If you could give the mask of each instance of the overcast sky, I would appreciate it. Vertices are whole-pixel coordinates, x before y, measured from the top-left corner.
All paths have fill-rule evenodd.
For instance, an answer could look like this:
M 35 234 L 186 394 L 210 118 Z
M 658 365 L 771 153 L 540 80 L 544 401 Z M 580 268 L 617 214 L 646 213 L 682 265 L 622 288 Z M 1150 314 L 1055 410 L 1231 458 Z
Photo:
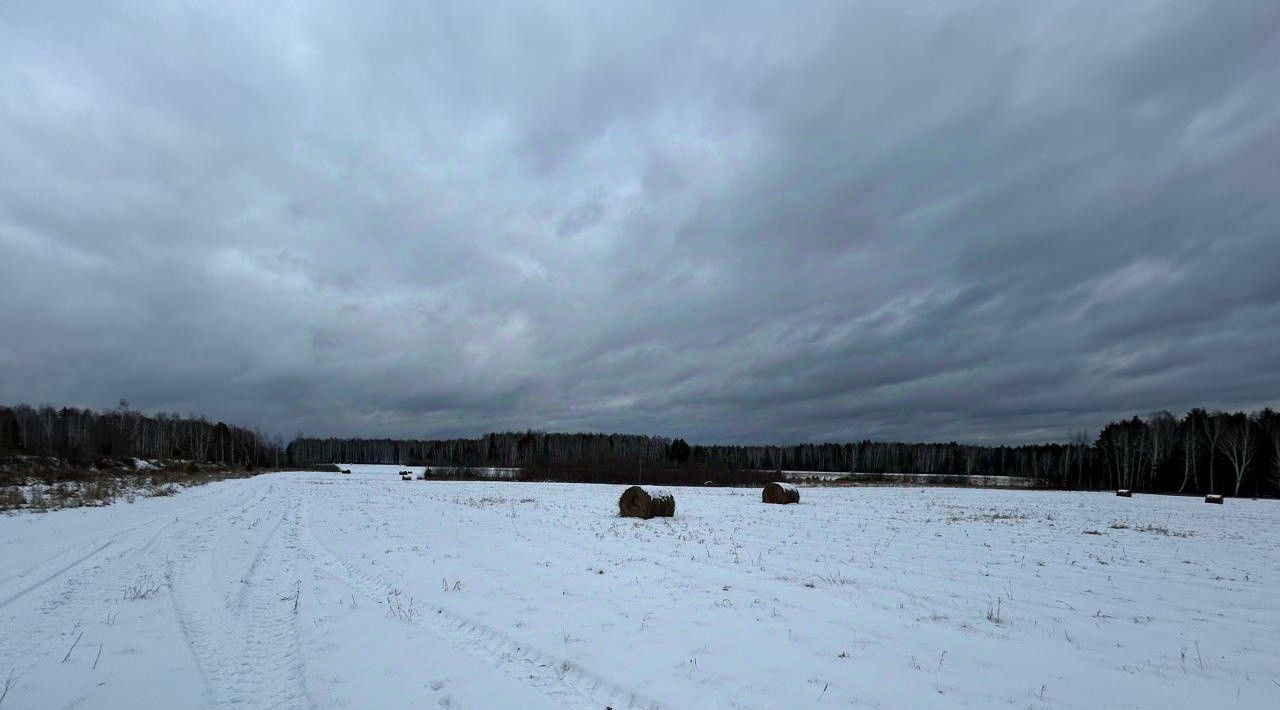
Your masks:
M 448 436 L 527 428 L 655 433 L 705 442 L 796 442 L 869 438 L 990 442 L 1057 440 L 1121 416 L 1195 406 L 1251 408 L 1280 402 L 1280 2 L 1149 2 L 517 3 L 329 3 L 13 2 L 0 6 L 0 401 L 111 407 L 123 396 L 140 409 L 202 413 L 288 435 Z

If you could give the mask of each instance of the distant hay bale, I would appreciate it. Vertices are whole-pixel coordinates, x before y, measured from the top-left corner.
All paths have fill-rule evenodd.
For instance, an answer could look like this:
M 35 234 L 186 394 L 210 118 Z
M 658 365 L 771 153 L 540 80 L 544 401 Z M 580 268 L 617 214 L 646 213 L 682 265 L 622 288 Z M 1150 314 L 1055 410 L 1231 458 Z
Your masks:
M 785 504 L 798 503 L 800 499 L 799 489 L 790 483 L 770 482 L 764 488 L 762 494 L 762 499 L 764 503 L 776 504 Z
M 657 517 L 673 517 L 675 510 L 675 502 L 674 497 L 668 490 L 637 486 L 631 486 L 624 491 L 619 500 L 619 516 L 624 517 L 632 517 L 646 519 Z
M 1121 489 L 1116 492 L 1117 497 L 1132 497 L 1132 492 L 1128 489 Z
M 1224 500 L 1222 495 L 1213 494 L 1209 495 L 1206 495 L 1205 500 L 1206 503 L 1217 504 L 1222 505 Z

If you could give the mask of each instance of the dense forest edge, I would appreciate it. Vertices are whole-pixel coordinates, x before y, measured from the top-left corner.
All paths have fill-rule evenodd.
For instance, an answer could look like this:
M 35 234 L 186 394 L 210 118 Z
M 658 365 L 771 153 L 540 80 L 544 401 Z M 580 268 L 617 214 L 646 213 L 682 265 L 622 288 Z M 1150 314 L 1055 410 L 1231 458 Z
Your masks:
M 124 459 L 146 459 L 187 463 L 193 471 L 205 467 L 242 471 L 323 468 L 334 462 L 431 466 L 458 474 L 476 468 L 516 469 L 519 479 L 621 483 L 640 482 L 664 484 L 758 483 L 781 471 L 876 474 L 928 474 L 962 485 L 969 478 L 998 476 L 1029 479 L 1035 487 L 1080 490 L 1130 489 L 1142 492 L 1252 496 L 1280 496 L 1280 414 L 1268 408 L 1254 413 L 1192 410 L 1180 418 L 1164 411 L 1108 423 L 1095 439 L 1080 432 L 1068 442 L 1014 446 L 985 446 L 950 443 L 859 442 L 792 445 L 691 445 L 680 438 L 624 434 L 520 432 L 489 433 L 474 439 L 429 440 L 296 437 L 291 443 L 257 430 L 175 413 L 142 414 L 123 401 L 117 408 L 101 412 L 71 407 L 0 406 L 0 459 L 11 461 L 26 458 L 90 468 L 109 468 Z
M 19 406 L 0 406 L 0 511 L 24 509 L 43 510 L 104 505 L 123 500 L 131 503 L 141 498 L 173 495 L 183 488 L 275 470 L 304 468 L 337 472 L 337 466 L 290 464 L 286 461 L 283 443 L 255 431 L 199 418 L 165 414 L 147 416 L 130 408 L 123 399 L 116 409 L 100 413 L 85 409 Z

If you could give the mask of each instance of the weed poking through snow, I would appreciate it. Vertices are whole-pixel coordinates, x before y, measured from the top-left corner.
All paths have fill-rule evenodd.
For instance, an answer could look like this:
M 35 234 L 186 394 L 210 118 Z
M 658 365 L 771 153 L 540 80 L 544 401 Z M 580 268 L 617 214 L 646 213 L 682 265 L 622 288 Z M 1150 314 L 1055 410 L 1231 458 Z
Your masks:
M 142 575 L 134 582 L 124 588 L 124 600 L 131 601 L 146 599 L 159 592 L 162 587 L 161 583 L 148 573 Z

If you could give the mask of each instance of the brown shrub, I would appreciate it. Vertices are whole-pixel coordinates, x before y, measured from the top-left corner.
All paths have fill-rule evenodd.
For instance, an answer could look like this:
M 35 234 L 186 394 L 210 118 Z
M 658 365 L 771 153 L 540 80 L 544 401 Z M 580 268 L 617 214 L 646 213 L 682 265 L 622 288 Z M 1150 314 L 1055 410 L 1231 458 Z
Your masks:
M 0 510 L 5 510 L 21 508 L 27 504 L 26 497 L 22 489 L 15 487 L 11 488 L 10 487 L 0 488 Z

